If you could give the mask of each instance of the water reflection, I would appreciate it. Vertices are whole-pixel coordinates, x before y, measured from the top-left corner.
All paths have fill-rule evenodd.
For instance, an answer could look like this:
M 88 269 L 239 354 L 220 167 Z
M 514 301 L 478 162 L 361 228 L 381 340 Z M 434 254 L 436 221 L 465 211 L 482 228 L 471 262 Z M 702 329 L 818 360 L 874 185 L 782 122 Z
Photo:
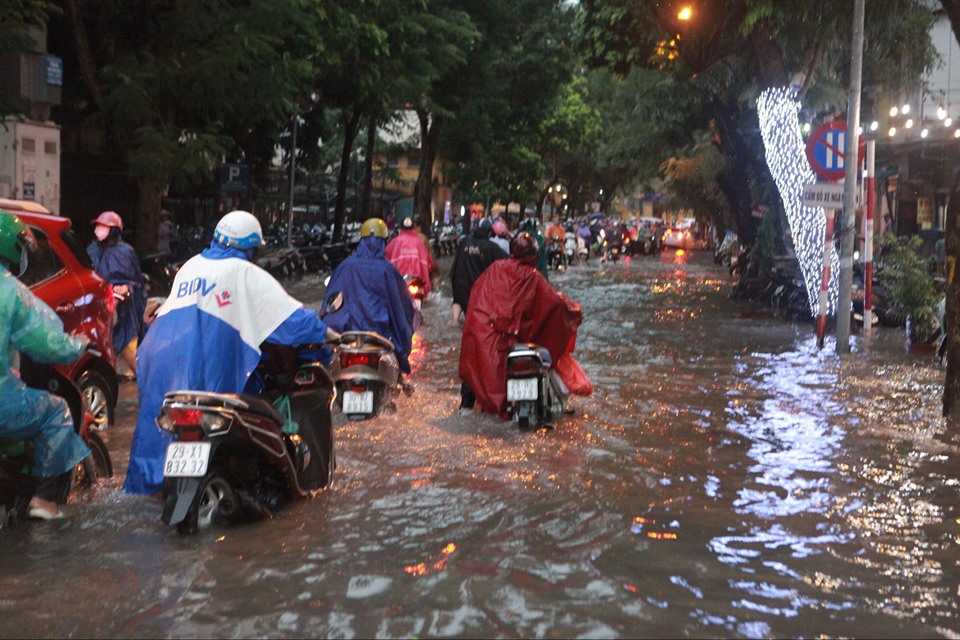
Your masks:
M 573 411 L 551 432 L 519 433 L 515 426 L 481 414 L 458 416 L 459 328 L 448 327 L 449 289 L 443 282 L 424 307 L 426 322 L 414 339 L 414 396 L 397 398 L 397 412 L 359 423 L 336 417 L 337 467 L 334 486 L 313 500 L 291 504 L 275 519 L 185 540 L 159 525 L 160 502 L 118 494 L 119 481 L 69 506 L 76 519 L 0 532 L 1 633 L 6 636 L 323 636 L 346 637 L 477 636 L 581 637 L 692 636 L 956 636 L 960 518 L 957 448 L 945 440 L 936 397 L 943 373 L 880 341 L 846 359 L 816 350 L 811 327 L 746 315 L 757 308 L 729 300 L 730 279 L 701 252 L 666 252 L 612 265 L 592 263 L 550 276 L 552 282 L 585 307 L 577 357 L 595 382 L 594 396 L 572 400 Z M 70 596 L 58 601 L 56 621 L 34 605 L 48 597 L 53 583 Z M 109 433 L 119 470 L 125 465 L 129 433 Z M 304 279 L 293 294 L 310 302 L 320 295 L 319 280 Z

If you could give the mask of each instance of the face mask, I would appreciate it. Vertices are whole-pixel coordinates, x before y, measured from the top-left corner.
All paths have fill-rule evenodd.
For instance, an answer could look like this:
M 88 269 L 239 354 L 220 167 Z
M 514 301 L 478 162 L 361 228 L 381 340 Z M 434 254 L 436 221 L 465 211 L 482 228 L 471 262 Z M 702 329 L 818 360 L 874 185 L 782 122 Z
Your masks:
M 110 233 L 110 227 L 102 225 L 96 225 L 94 232 L 97 239 L 102 242 L 106 240 Z

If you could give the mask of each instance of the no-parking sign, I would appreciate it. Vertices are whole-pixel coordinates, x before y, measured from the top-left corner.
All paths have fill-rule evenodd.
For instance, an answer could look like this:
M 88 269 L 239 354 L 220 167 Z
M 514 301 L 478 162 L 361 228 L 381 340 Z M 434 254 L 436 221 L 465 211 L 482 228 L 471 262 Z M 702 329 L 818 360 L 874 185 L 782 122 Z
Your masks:
M 832 121 L 817 128 L 810 136 L 807 141 L 806 150 L 808 159 L 813 170 L 819 177 L 828 180 L 840 180 L 844 178 L 845 166 L 845 159 L 847 152 L 847 130 L 846 123 L 842 121 Z M 859 157 L 863 158 L 865 154 L 865 147 L 862 137 L 859 141 Z

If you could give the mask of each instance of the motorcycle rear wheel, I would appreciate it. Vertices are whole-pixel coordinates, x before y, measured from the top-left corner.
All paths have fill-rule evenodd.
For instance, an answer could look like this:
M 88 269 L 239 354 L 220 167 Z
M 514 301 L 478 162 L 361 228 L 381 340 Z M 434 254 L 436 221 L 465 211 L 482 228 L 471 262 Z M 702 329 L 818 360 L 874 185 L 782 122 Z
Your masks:
M 97 433 L 89 432 L 87 444 L 92 454 L 76 466 L 75 485 L 82 488 L 88 488 L 92 486 L 101 478 L 113 478 L 112 462 L 106 445 Z
M 227 515 L 236 510 L 238 505 L 236 496 L 230 484 L 220 471 L 215 470 L 203 479 L 193 503 L 191 505 L 184 520 L 177 524 L 177 530 L 180 535 L 192 535 L 229 519 Z

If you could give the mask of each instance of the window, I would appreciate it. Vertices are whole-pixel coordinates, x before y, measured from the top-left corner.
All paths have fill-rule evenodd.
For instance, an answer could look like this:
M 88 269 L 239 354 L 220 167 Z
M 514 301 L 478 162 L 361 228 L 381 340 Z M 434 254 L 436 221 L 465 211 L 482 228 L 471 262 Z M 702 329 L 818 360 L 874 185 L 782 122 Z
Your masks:
M 21 139 L 21 151 L 28 153 L 35 153 L 36 149 L 36 141 L 32 138 L 27 138 L 25 137 Z
M 406 157 L 406 162 L 407 168 L 418 168 L 420 161 L 420 150 L 412 150 L 407 152 Z
M 36 227 L 31 227 L 38 244 L 37 250 L 30 253 L 26 270 L 19 278 L 26 286 L 31 287 L 55 275 L 64 268 L 62 263 L 50 245 L 48 237 L 43 231 Z
M 50 155 L 57 155 L 57 143 L 54 141 L 44 141 L 44 153 Z

